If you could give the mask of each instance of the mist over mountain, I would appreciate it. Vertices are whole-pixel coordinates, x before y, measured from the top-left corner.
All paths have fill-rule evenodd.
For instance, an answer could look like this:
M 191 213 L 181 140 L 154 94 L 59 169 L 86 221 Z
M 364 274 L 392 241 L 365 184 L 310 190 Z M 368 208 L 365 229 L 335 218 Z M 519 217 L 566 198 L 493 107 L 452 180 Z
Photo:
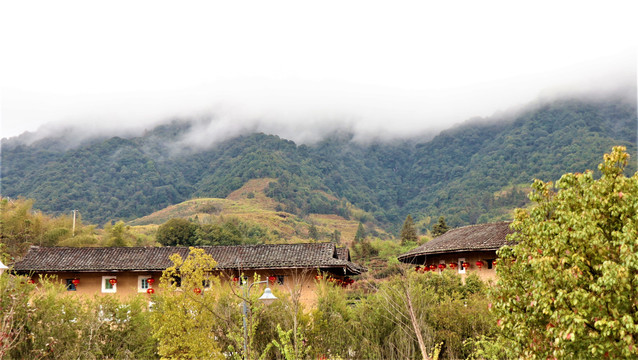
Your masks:
M 363 136 L 347 122 L 315 126 L 303 126 L 293 141 L 281 134 L 297 130 L 258 122 L 237 123 L 219 116 L 172 120 L 146 129 L 121 129 L 117 136 L 76 126 L 48 134 L 24 134 L 19 137 L 2 140 L 2 196 L 35 198 L 35 208 L 52 213 L 66 213 L 73 209 L 79 210 L 85 221 L 99 223 L 115 219 L 133 219 L 192 197 L 224 197 L 252 178 L 274 178 L 265 194 L 279 202 L 282 210 L 297 214 L 326 213 L 351 217 L 350 204 L 364 210 L 365 214 L 355 214 L 363 221 L 374 221 L 391 229 L 399 226 L 408 213 L 413 215 L 423 230 L 429 226 L 429 219 L 443 215 L 452 226 L 510 218 L 512 208 L 526 204 L 525 188 L 535 179 L 556 180 L 563 173 L 595 169 L 603 154 L 616 145 L 626 145 L 633 159 L 628 171 L 636 172 L 636 104 L 625 97 L 609 96 L 546 100 L 488 118 L 473 119 L 433 136 L 418 132 L 405 137 Z

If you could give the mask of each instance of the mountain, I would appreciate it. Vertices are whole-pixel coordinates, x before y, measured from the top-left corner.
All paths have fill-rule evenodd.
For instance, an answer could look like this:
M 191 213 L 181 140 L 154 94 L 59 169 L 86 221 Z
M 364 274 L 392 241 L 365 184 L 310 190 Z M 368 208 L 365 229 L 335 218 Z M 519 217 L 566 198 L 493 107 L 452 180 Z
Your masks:
M 208 148 L 200 149 L 183 140 L 198 124 L 193 120 L 175 120 L 138 136 L 120 137 L 96 137 L 71 146 L 70 139 L 62 135 L 28 143 L 15 139 L 2 139 L 2 196 L 35 198 L 35 207 L 48 213 L 59 213 L 78 209 L 86 222 L 102 223 L 114 219 L 131 220 L 192 198 L 224 198 L 252 179 L 274 178 L 262 191 L 278 203 L 279 210 L 303 216 L 309 214 L 333 214 L 366 222 L 375 221 L 394 231 L 400 227 L 407 214 L 412 214 L 423 231 L 429 226 L 429 219 L 443 215 L 451 227 L 511 217 L 512 208 L 526 205 L 526 192 L 533 179 L 556 180 L 565 172 L 595 170 L 603 153 L 609 152 L 614 145 L 626 145 L 632 159 L 636 160 L 636 104 L 613 98 L 601 100 L 566 98 L 559 100 L 540 102 L 512 114 L 470 120 L 425 141 L 414 138 L 384 142 L 357 143 L 351 134 L 338 132 L 313 145 L 300 145 L 277 136 L 260 133 L 248 134 L 219 142 Z M 637 163 L 633 160 L 628 171 L 635 172 Z

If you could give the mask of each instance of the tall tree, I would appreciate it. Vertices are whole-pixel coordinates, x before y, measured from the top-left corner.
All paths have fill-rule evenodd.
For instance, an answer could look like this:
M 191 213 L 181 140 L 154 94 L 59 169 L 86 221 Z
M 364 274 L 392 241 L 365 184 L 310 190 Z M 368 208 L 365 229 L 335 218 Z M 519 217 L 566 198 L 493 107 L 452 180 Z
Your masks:
M 151 315 L 151 322 L 153 329 L 153 335 L 158 341 L 158 353 L 163 358 L 197 358 L 220 359 L 224 358 L 217 334 L 213 331 L 220 318 L 212 309 L 219 292 L 202 291 L 204 281 L 208 281 L 215 285 L 219 283 L 219 278 L 207 276 L 217 265 L 213 258 L 201 249 L 191 249 L 187 259 L 182 259 L 177 253 L 170 257 L 174 265 L 166 269 L 162 275 L 160 282 L 160 287 L 163 291 L 153 298 L 156 308 Z M 177 277 L 181 278 L 179 284 L 174 281 Z
M 443 216 L 440 216 L 438 220 L 437 224 L 434 225 L 432 229 L 432 235 L 435 237 L 439 236 L 443 234 L 449 230 L 449 228 L 447 225 Z
M 404 244 L 407 242 L 416 242 L 418 239 L 416 229 L 414 225 L 413 218 L 409 215 L 408 214 L 404 222 L 401 232 L 401 243 Z
M 195 245 L 197 225 L 185 219 L 179 218 L 174 218 L 167 221 L 158 228 L 156 238 L 159 243 L 165 246 L 175 246 L 179 245 L 184 246 L 188 246 Z
M 340 231 L 335 229 L 331 239 L 331 241 L 337 244 L 340 244 L 341 242 L 341 235 Z
M 594 358 L 638 358 L 638 251 L 636 237 L 638 230 L 638 172 L 628 179 L 622 174 L 629 157 L 624 147 L 614 147 L 612 153 L 604 155 L 604 162 L 598 166 L 603 175 L 597 181 L 592 171 L 564 174 L 554 188 L 551 184 L 536 180 L 530 198 L 535 204 L 532 209 L 518 209 L 512 227 L 516 232 L 509 238 L 518 244 L 500 249 L 497 271 L 499 276 L 498 285 L 493 289 L 494 309 L 498 318 L 499 332 L 495 342 L 498 350 L 508 358 L 552 358 L 571 359 Z
M 315 242 L 317 242 L 319 238 L 319 233 L 317 227 L 313 224 L 311 224 L 309 228 L 309 237 Z
M 364 227 L 362 223 L 360 221 L 358 227 L 358 228 L 354 238 L 354 242 L 358 242 L 362 241 L 365 237 L 366 236 Z

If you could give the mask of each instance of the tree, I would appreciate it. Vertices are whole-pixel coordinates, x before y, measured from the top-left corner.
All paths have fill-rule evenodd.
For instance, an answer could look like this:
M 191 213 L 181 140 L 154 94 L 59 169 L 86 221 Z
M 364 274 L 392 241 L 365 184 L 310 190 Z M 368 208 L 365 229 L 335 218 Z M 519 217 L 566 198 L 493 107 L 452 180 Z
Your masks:
M 130 231 L 130 226 L 125 225 L 124 221 L 119 221 L 114 225 L 106 225 L 105 230 L 106 235 L 103 241 L 107 246 L 116 247 L 130 246 L 135 242 L 135 237 Z
M 614 147 L 612 153 L 604 155 L 604 162 L 598 166 L 603 175 L 597 181 L 592 171 L 564 174 L 554 187 L 537 179 L 533 184 L 534 191 L 528 196 L 536 204 L 529 210 L 518 209 L 512 227 L 516 232 L 508 238 L 518 244 L 500 249 L 497 271 L 499 276 L 498 285 L 492 292 L 495 313 L 498 318 L 499 331 L 494 343 L 496 351 L 508 358 L 560 358 L 564 359 L 599 358 L 638 358 L 638 251 L 636 237 L 638 230 L 638 172 L 628 179 L 622 174 L 629 157 L 624 147 Z
M 404 222 L 401 232 L 401 243 L 404 244 L 407 242 L 416 242 L 418 239 L 415 226 L 412 218 L 411 215 L 407 215 L 407 216 Z
M 331 240 L 333 243 L 340 244 L 341 242 L 341 235 L 340 231 L 335 229 L 332 236 L 331 235 Z
M 450 229 L 447 225 L 443 216 L 440 216 L 438 220 L 437 224 L 434 225 L 432 229 L 432 236 L 435 237 L 439 236 L 445 233 Z
M 221 347 L 217 340 L 217 334 L 214 330 L 219 321 L 218 314 L 212 310 L 220 292 L 203 291 L 203 281 L 219 283 L 217 278 L 208 276 L 217 264 L 210 255 L 206 254 L 202 249 L 191 249 L 187 258 L 183 259 L 177 253 L 170 257 L 174 265 L 164 271 L 160 280 L 160 287 L 163 291 L 154 297 L 155 310 L 152 314 L 151 323 L 153 327 L 153 336 L 158 340 L 158 352 L 162 358 L 191 358 L 224 359 Z M 179 282 L 174 280 L 180 278 Z
M 482 286 L 476 286 L 480 281 L 477 276 L 468 276 L 465 285 L 460 276 L 452 271 L 420 273 L 403 268 L 401 276 L 395 276 L 379 284 L 374 293 L 368 296 L 366 300 L 351 308 L 350 321 L 353 351 L 358 359 L 435 359 L 437 355 L 441 359 L 454 359 L 467 358 L 473 350 L 471 340 L 483 335 L 488 335 L 495 328 L 493 319 L 487 308 L 488 303 Z
M 43 277 L 37 278 L 37 285 L 30 283 L 30 277 L 3 273 L 0 278 L 0 359 L 94 359 L 98 358 L 119 359 L 131 358 L 138 359 L 157 359 L 156 344 L 150 334 L 148 303 L 146 296 L 137 296 L 121 301 L 116 297 L 100 296 L 93 298 L 68 296 L 65 286 L 56 279 Z
M 317 242 L 319 238 L 319 233 L 317 227 L 313 224 L 311 224 L 309 228 L 309 237 L 315 242 Z
M 358 228 L 354 238 L 354 242 L 359 242 L 365 238 L 366 234 L 365 235 L 365 230 L 363 225 L 360 221 L 358 227 Z
M 195 245 L 197 225 L 185 219 L 179 218 L 174 218 L 167 221 L 158 228 L 156 238 L 159 243 L 165 246 L 188 246 Z

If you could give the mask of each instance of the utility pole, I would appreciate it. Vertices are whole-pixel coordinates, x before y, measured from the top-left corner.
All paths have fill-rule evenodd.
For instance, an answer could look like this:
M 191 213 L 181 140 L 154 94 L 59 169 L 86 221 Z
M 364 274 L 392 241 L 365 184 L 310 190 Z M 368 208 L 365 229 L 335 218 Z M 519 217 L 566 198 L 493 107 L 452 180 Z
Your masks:
M 76 219 L 76 212 L 78 212 L 78 210 L 72 210 L 73 214 L 73 220 L 72 233 L 72 237 L 73 237 L 75 233 Z

